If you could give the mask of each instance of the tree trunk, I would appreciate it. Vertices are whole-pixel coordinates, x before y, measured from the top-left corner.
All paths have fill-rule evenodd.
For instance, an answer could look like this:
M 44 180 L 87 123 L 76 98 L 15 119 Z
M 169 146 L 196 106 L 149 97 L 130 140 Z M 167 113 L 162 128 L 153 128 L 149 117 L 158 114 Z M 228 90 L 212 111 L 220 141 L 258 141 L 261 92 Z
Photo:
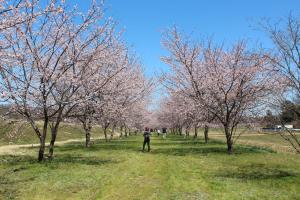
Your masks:
M 51 159 L 52 159 L 54 150 L 54 143 L 55 143 L 58 131 L 59 123 L 60 125 L 60 120 L 57 120 L 54 126 L 51 127 L 51 138 L 50 142 L 49 149 L 48 157 Z
M 43 161 L 44 157 L 45 145 L 45 137 L 41 136 L 40 139 L 40 145 L 38 155 L 38 160 L 39 162 Z
M 49 148 L 48 158 L 51 159 L 53 158 L 54 147 L 54 143 L 55 143 L 58 131 L 59 126 L 61 121 L 62 121 L 62 113 L 63 109 L 62 107 L 59 111 L 58 116 L 59 117 L 57 117 L 55 122 L 52 122 L 51 131 L 51 138 Z
M 123 136 L 123 126 L 121 126 L 120 129 L 120 138 L 124 137 Z
M 104 134 L 106 142 L 108 142 L 107 129 L 109 127 L 110 123 L 109 122 L 105 122 L 104 125 Z
M 233 144 L 232 135 L 229 130 L 228 126 L 225 125 L 224 128 L 225 133 L 226 137 L 227 149 L 228 153 L 230 153 L 230 155 L 233 151 Z
M 116 125 L 113 125 L 111 134 L 111 138 L 110 138 L 112 141 L 115 131 L 115 129 Z
M 107 134 L 107 126 L 105 126 L 104 129 L 104 134 L 106 142 L 108 141 Z
M 205 125 L 204 129 L 204 133 L 205 143 L 207 144 L 209 139 L 208 136 L 209 126 L 207 125 Z
M 85 132 L 85 147 L 90 147 L 91 137 L 92 122 L 89 117 L 85 116 L 84 120 L 81 120 L 83 127 L 83 128 Z
M 85 130 L 86 141 L 85 145 L 86 147 L 90 147 L 90 143 L 91 139 L 90 141 L 91 134 L 90 133 L 91 129 L 90 131 L 88 128 L 86 129 Z
M 188 136 L 189 138 L 189 129 L 187 127 L 185 131 L 186 133 L 185 132 L 187 138 Z
M 229 140 L 227 140 L 227 150 L 229 154 L 230 152 L 230 155 L 233 151 L 233 143 L 231 139 Z
M 198 130 L 197 126 L 195 126 L 194 131 L 194 138 L 197 138 L 198 134 Z
M 45 147 L 45 142 L 47 134 L 48 123 L 48 119 L 46 116 L 43 127 L 43 131 L 41 135 L 40 133 L 40 146 L 38 156 L 38 160 L 39 162 L 43 161 L 44 157 Z M 36 126 L 36 131 L 40 132 L 39 131 L 38 128 Z
M 57 132 L 58 130 L 57 129 L 53 127 L 52 129 L 51 127 L 51 138 L 50 142 L 49 149 L 48 157 L 51 159 L 52 159 L 54 150 L 54 144 L 56 140 Z
M 125 125 L 125 137 L 129 136 L 128 135 L 127 131 L 127 127 Z

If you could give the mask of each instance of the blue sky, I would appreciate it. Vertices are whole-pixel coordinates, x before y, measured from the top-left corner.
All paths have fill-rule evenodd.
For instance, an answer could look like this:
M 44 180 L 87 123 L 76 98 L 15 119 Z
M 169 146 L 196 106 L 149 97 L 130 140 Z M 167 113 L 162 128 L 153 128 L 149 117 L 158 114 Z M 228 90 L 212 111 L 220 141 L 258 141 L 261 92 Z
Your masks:
M 192 34 L 194 38 L 213 37 L 216 42 L 223 43 L 228 46 L 239 40 L 244 39 L 248 40 L 249 46 L 255 46 L 255 44 L 261 43 L 266 47 L 271 47 L 271 43 L 263 32 L 256 30 L 260 21 L 264 18 L 269 18 L 272 20 L 278 20 L 292 12 L 294 14 L 300 16 L 300 0 L 203 0 L 105 0 L 106 16 L 112 16 L 118 23 L 119 27 L 125 30 L 123 37 L 127 43 L 139 57 L 144 66 L 148 76 L 152 76 L 162 71 L 166 71 L 168 67 L 160 61 L 160 57 L 167 54 L 161 44 L 161 38 L 162 32 L 174 25 L 178 26 L 180 30 L 184 30 L 185 33 Z M 74 0 L 83 9 L 87 7 L 90 1 L 78 0 Z M 159 102 L 160 95 L 164 91 L 159 89 L 153 96 L 155 100 L 154 104 Z
M 287 15 L 291 12 L 300 16 L 300 0 L 105 0 L 106 16 L 112 16 L 118 23 L 118 27 L 125 30 L 123 37 L 132 50 L 137 54 L 144 65 L 148 76 L 158 73 L 162 70 L 166 70 L 167 66 L 160 61 L 160 57 L 167 54 L 161 45 L 161 36 L 163 31 L 175 25 L 180 29 L 196 38 L 213 37 L 217 42 L 224 43 L 228 46 L 237 41 L 243 39 L 247 39 L 250 44 L 250 46 L 259 42 L 268 48 L 272 45 L 264 33 L 255 29 L 263 18 L 269 18 L 273 20 L 277 20 Z M 87 8 L 90 2 L 89 0 L 73 0 L 68 3 L 76 2 L 82 10 Z
M 265 17 L 275 20 L 281 17 L 287 16 L 291 12 L 300 16 L 300 0 L 202 0 L 106 0 L 107 15 L 111 16 L 118 21 L 120 27 L 125 28 L 124 38 L 127 42 L 134 50 L 140 58 L 146 69 L 146 73 L 150 75 L 161 70 L 166 70 L 166 66 L 160 61 L 160 57 L 167 54 L 161 45 L 161 35 L 163 31 L 172 26 L 176 25 L 187 33 L 192 33 L 194 37 L 203 37 L 212 36 L 218 42 L 223 42 L 229 45 L 241 39 L 247 39 L 250 45 L 261 41 L 265 46 L 269 47 L 270 43 L 265 34 L 259 31 L 255 30 L 259 21 Z

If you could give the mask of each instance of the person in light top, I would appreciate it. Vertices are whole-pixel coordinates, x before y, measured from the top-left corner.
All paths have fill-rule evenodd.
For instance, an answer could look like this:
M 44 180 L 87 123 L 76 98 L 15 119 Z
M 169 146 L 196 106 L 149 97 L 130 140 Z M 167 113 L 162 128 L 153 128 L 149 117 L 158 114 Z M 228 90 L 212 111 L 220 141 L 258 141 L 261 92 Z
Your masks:
M 158 128 L 157 132 L 158 136 L 159 136 L 161 132 Z

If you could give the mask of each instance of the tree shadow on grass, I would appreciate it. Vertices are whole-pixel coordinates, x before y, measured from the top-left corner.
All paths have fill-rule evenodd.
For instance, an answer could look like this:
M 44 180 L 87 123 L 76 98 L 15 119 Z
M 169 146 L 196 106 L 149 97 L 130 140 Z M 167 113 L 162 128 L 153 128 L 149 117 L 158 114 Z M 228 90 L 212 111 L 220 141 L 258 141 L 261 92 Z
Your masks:
M 70 163 L 74 164 L 91 165 L 96 165 L 113 164 L 117 164 L 121 162 L 122 161 L 110 159 L 102 159 L 97 157 L 85 156 L 80 155 L 64 154 L 59 154 L 51 160 L 46 160 L 46 162 L 53 164 Z
M 72 142 L 61 145 L 55 146 L 54 150 L 55 154 L 57 152 L 65 152 L 69 151 L 76 152 L 83 152 L 81 153 L 88 152 L 106 150 L 135 150 L 135 151 L 140 148 L 142 144 L 142 139 L 141 141 L 133 140 L 119 140 L 115 139 L 107 142 L 104 140 L 98 140 L 93 142 L 90 147 L 85 147 L 85 142 Z M 36 151 L 38 151 L 39 147 L 37 146 L 33 146 L 35 147 L 21 147 L 21 149 L 30 149 Z M 49 151 L 47 147 L 45 152 Z
M 188 147 L 190 148 L 184 147 L 179 147 L 177 148 L 163 148 L 155 149 L 151 152 L 154 154 L 164 154 L 176 156 L 196 155 L 194 154 L 202 155 L 206 155 L 210 153 L 219 154 L 226 154 L 226 150 L 224 148 L 218 147 L 212 147 L 200 148 Z
M 227 154 L 226 144 L 221 141 L 211 140 L 207 145 L 203 141 L 195 140 L 184 140 L 182 139 L 175 142 L 170 141 L 166 140 L 155 141 L 151 141 L 152 153 L 155 154 L 166 154 L 171 155 L 184 156 L 190 154 L 197 154 L 201 155 L 214 154 Z M 56 152 L 73 152 L 80 153 L 98 151 L 131 151 L 136 152 L 141 150 L 142 146 L 142 141 L 133 140 L 129 140 L 114 140 L 107 142 L 97 142 L 90 147 L 86 148 L 83 143 L 77 142 L 71 143 L 61 146 L 57 146 L 55 149 Z M 266 148 L 251 146 L 239 145 L 235 145 L 233 154 L 258 153 L 264 153 L 268 152 L 270 153 L 274 153 L 274 151 L 270 149 Z
M 94 142 L 90 147 L 86 148 L 83 142 L 74 142 L 55 147 L 55 154 L 54 163 L 58 160 L 61 162 L 78 162 L 90 164 L 94 163 L 97 164 L 101 164 L 101 161 L 85 160 L 86 157 L 77 157 L 76 159 L 73 154 L 82 155 L 87 152 L 119 151 L 126 151 L 137 152 L 141 150 L 142 146 L 142 140 L 139 140 L 128 138 L 120 140 L 121 139 L 115 139 L 108 142 L 102 141 L 104 140 Z M 179 156 L 192 155 L 190 154 L 198 155 L 219 154 L 227 154 L 226 144 L 224 142 L 216 140 L 210 140 L 208 144 L 206 144 L 202 141 L 197 139 L 187 139 L 176 137 L 174 138 L 170 138 L 166 140 L 155 140 L 151 141 L 152 152 L 150 153 L 157 154 L 163 154 Z M 275 152 L 270 149 L 263 148 L 259 147 L 239 145 L 234 145 L 234 154 L 260 153 Z M 69 158 L 64 155 L 68 153 L 73 156 Z M 39 147 L 29 147 L 36 149 L 37 152 Z
M 72 151 L 89 152 L 93 151 L 110 150 L 129 150 L 136 151 L 141 147 L 142 143 L 141 141 L 131 141 L 121 140 L 123 141 L 116 140 L 112 140 L 114 141 L 104 142 L 97 142 L 93 144 L 89 147 L 85 147 L 83 143 L 77 143 L 79 142 L 73 143 L 69 143 L 65 145 L 55 147 L 55 151 L 63 152 Z
M 180 145 L 184 146 L 193 145 L 191 146 L 200 145 L 206 146 L 209 145 L 213 145 L 220 144 L 224 145 L 224 142 L 218 141 L 213 140 L 209 141 L 210 142 L 206 144 L 204 141 L 195 139 L 196 140 L 192 140 L 188 139 L 187 140 L 183 139 L 182 140 L 170 141 L 166 140 L 154 141 L 152 144 L 160 146 L 165 146 Z
M 13 184 L 19 183 L 23 183 L 32 181 L 36 179 L 36 177 L 31 177 L 23 179 L 21 179 L 13 180 L 9 178 L 6 176 L 1 176 L 0 183 L 0 185 L 5 185 L 9 186 Z
M 44 161 L 42 162 L 38 162 L 36 157 L 30 156 L 20 155 L 22 156 L 16 156 L 10 155 L 0 156 L 0 163 L 2 164 L 11 166 L 18 165 L 35 164 L 47 164 L 44 166 L 52 166 L 60 164 L 66 164 L 71 163 L 71 164 L 92 165 L 97 165 L 112 164 L 116 164 L 122 162 L 118 160 L 108 159 L 102 159 L 97 157 L 85 156 L 73 154 L 58 154 L 52 159 L 51 160 L 46 157 Z M 15 172 L 18 171 L 26 169 L 26 168 L 22 169 L 18 169 L 12 168 L 11 170 Z
M 289 177 L 296 177 L 300 175 L 296 173 L 279 166 L 273 167 L 262 164 L 251 164 L 249 165 L 244 165 L 240 166 L 236 169 L 232 170 L 226 170 L 218 172 L 215 176 L 217 177 L 228 178 L 232 178 L 246 180 L 256 180 L 275 179 L 279 179 Z
M 0 199 L 13 199 L 17 198 L 19 188 L 20 184 L 27 184 L 32 181 L 41 173 L 46 172 L 50 170 L 57 170 L 61 165 L 64 169 L 66 165 L 71 167 L 75 164 L 80 165 L 85 165 L 100 166 L 110 164 L 116 164 L 124 161 L 109 159 L 103 159 L 96 157 L 78 155 L 70 154 L 58 154 L 54 159 L 50 160 L 45 159 L 43 162 L 38 162 L 36 157 L 27 155 L 6 155 L 0 156 L 0 167 L 1 165 L 0 174 Z M 31 177 L 27 177 L 21 176 L 18 174 L 28 170 L 29 173 L 25 172 L 26 174 L 30 174 Z M 36 173 L 32 173 L 38 168 L 39 168 Z
M 35 178 L 36 177 L 23 178 L 13 179 L 9 176 L 7 175 L 3 175 L 5 176 L 0 176 L 0 199 L 16 199 L 18 194 L 18 184 L 26 184 L 26 182 L 30 182 L 34 180 Z
M 0 171 L 0 199 L 16 199 L 17 197 L 18 191 L 19 189 L 18 185 L 21 184 L 27 184 L 27 182 L 30 182 L 35 180 L 36 179 L 35 175 L 28 177 L 19 176 L 19 172 L 21 172 L 28 169 L 30 167 L 26 166 L 21 166 L 14 164 L 11 166 L 10 164 L 8 168 L 2 169 Z M 1 159 L 0 157 L 0 161 L 1 165 L 3 163 Z
M 180 142 L 185 141 L 196 141 L 199 139 L 197 138 L 195 139 L 191 137 L 187 138 L 185 138 L 182 136 L 169 136 L 171 137 L 167 137 L 167 140 L 176 142 L 177 141 L 182 141 Z
M 196 147 L 190 146 L 182 146 L 171 148 L 161 148 L 155 149 L 151 152 L 154 154 L 164 154 L 177 156 L 196 155 L 200 155 L 205 156 L 209 154 L 220 154 L 229 155 L 226 148 L 226 145 L 213 144 L 209 144 L 207 145 L 197 145 Z M 258 147 L 239 146 L 237 145 L 234 150 L 235 151 L 231 154 L 234 155 L 244 154 L 255 153 L 261 153 L 272 152 L 267 149 L 263 149 Z
M 0 164 L 3 165 L 9 165 L 26 164 L 37 163 L 37 158 L 32 156 L 26 155 L 1 155 L 0 158 Z

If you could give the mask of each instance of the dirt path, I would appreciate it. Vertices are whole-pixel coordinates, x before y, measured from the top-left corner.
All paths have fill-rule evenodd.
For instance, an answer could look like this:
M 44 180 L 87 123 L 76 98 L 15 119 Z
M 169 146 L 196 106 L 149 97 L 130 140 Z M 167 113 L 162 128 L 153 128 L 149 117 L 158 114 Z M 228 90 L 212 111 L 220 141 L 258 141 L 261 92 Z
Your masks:
M 8 145 L 0 146 L 0 155 L 21 155 L 25 154 L 26 150 L 26 148 L 34 147 L 38 147 L 40 145 L 38 144 L 22 144 L 16 145 L 18 144 L 11 144 L 13 145 Z M 68 143 L 77 142 L 83 142 L 86 140 L 83 138 L 81 139 L 72 139 L 61 141 L 56 141 L 55 144 L 56 146 L 60 146 Z M 95 140 L 104 139 L 104 136 L 100 136 L 102 137 L 93 138 L 92 141 Z M 114 137 L 121 135 L 119 133 L 115 133 Z M 47 146 L 50 144 L 46 144 Z
M 0 146 L 0 155 L 11 154 L 15 155 L 24 154 L 25 152 L 25 150 L 21 150 L 24 148 L 37 147 L 40 145 L 38 144 L 25 144 L 17 145 L 13 144 L 15 145 L 8 145 Z M 55 142 L 55 145 L 60 146 L 58 145 L 63 145 L 67 143 L 76 142 L 81 142 L 85 140 L 83 139 L 69 139 L 71 140 L 59 141 Z
M 258 136 L 273 135 L 279 135 L 277 131 L 277 134 L 276 132 L 274 133 L 255 133 L 253 134 L 249 133 L 243 134 L 240 136 Z M 217 136 L 217 137 L 221 136 L 225 136 L 225 135 L 221 133 L 217 133 L 215 134 L 213 133 L 209 135 L 213 136 Z M 300 136 L 300 133 L 295 133 L 298 135 L 299 134 Z
M 35 144 L 16 144 L 6 145 L 0 146 L 0 155 L 8 155 L 6 154 L 16 155 L 25 154 L 26 148 L 35 147 L 37 147 L 41 144 L 37 143 Z M 61 141 L 56 141 L 55 144 L 56 146 L 60 146 L 68 143 L 77 142 L 83 142 L 86 140 L 83 138 L 81 139 L 72 139 Z M 94 140 L 104 139 L 104 136 L 100 137 L 94 138 L 92 139 Z M 212 136 L 225 136 L 222 134 L 215 134 Z M 119 133 L 115 133 L 115 136 L 119 136 L 120 135 Z M 50 144 L 46 144 L 47 148 L 49 145 Z
M 272 149 L 275 151 L 281 152 L 285 152 L 293 153 L 295 152 L 293 148 L 289 145 L 285 144 L 271 142 L 265 141 L 252 140 L 251 137 L 256 136 L 262 136 L 271 135 L 269 134 L 262 133 L 259 133 L 255 134 L 242 134 L 241 138 L 237 141 L 238 144 L 249 145 L 249 146 L 264 147 Z M 225 142 L 224 135 L 225 134 L 211 134 L 210 137 L 214 139 L 220 140 Z M 275 135 L 273 132 L 272 135 Z M 298 132 L 297 134 L 299 134 Z

